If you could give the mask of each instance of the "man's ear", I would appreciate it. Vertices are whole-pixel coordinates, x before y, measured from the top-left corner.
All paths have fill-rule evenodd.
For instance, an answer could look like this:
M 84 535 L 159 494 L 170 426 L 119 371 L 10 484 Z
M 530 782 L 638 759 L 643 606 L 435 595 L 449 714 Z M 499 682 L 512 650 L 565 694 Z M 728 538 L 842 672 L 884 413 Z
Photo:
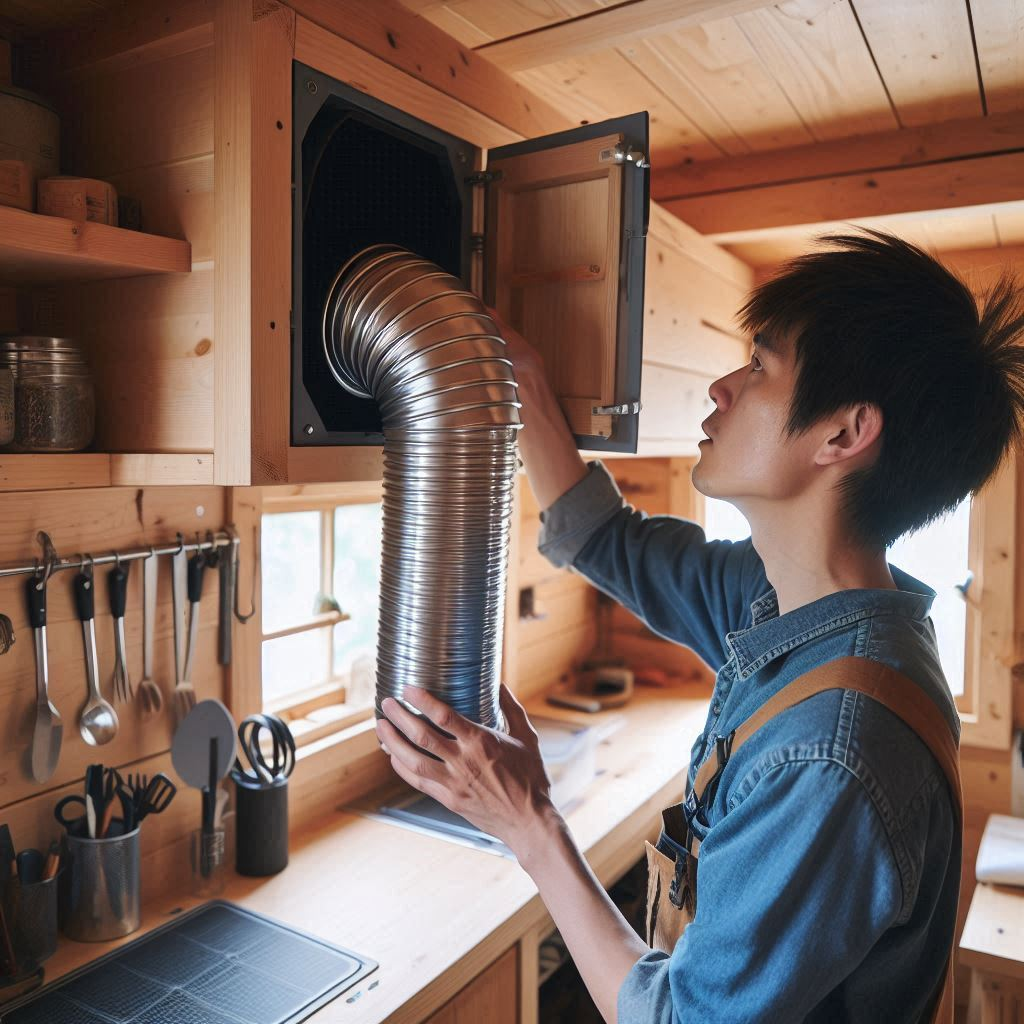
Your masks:
M 873 403 L 856 403 L 828 417 L 828 434 L 816 457 L 816 463 L 825 465 L 849 460 L 871 449 L 881 437 L 883 418 L 880 407 Z

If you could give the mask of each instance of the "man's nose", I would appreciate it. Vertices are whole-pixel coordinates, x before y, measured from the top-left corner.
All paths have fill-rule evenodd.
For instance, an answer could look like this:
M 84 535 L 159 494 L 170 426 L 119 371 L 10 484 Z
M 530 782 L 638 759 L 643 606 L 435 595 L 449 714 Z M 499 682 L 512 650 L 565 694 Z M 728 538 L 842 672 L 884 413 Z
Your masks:
M 731 405 L 732 398 L 736 385 L 738 376 L 746 367 L 741 367 L 736 370 L 714 381 L 708 388 L 708 394 L 719 410 L 723 412 Z

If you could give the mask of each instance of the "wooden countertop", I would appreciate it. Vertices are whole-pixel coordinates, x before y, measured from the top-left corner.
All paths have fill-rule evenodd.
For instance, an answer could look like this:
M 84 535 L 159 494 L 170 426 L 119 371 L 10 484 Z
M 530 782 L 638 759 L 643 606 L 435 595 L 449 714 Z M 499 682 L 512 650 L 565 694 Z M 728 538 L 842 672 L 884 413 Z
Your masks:
M 376 1024 L 384 1020 L 416 1024 L 440 1007 L 510 946 L 545 920 L 547 914 L 532 882 L 514 861 L 339 809 L 316 827 L 293 834 L 289 868 L 270 879 L 247 879 L 230 872 L 222 897 L 378 961 L 381 966 L 358 986 L 333 1001 L 309 1018 L 317 1023 Z M 583 718 L 595 724 L 613 713 L 625 716 L 625 726 L 602 743 L 597 752 L 598 776 L 566 819 L 599 878 L 607 886 L 641 856 L 643 840 L 655 836 L 661 807 L 682 798 L 684 774 L 690 747 L 705 720 L 707 697 L 692 690 L 640 691 L 626 707 Z M 142 928 L 119 943 L 80 944 L 63 939 L 56 955 L 47 964 L 47 982 L 168 921 L 170 913 L 204 901 L 178 899 L 144 909 Z M 579 713 L 563 713 L 537 699 L 526 704 L 530 712 L 579 720 Z M 353 1003 L 345 1002 L 356 990 L 362 993 Z
M 973 895 L 959 946 L 959 960 L 961 964 L 990 973 L 1024 979 L 1024 888 L 978 883 Z

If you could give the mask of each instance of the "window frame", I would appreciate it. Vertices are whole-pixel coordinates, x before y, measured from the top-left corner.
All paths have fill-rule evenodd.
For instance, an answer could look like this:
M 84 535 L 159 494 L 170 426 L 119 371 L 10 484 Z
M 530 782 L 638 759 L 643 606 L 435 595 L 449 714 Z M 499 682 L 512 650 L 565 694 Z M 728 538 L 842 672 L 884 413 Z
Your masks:
M 259 627 L 253 631 L 258 648 L 256 662 L 260 668 L 257 685 L 252 696 L 258 703 L 257 711 L 269 710 L 290 722 L 304 719 L 309 712 L 328 706 L 338 706 L 339 712 L 337 719 L 302 730 L 296 737 L 296 744 L 301 749 L 333 735 L 345 733 L 374 716 L 373 703 L 345 710 L 347 679 L 334 673 L 334 626 L 348 619 L 349 615 L 332 611 L 318 615 L 312 614 L 302 623 L 269 633 L 263 631 L 261 614 Z M 333 593 L 335 513 L 337 509 L 352 505 L 379 503 L 383 496 L 383 483 L 378 481 L 335 484 L 259 488 L 258 510 L 254 512 L 257 532 L 262 532 L 263 516 L 302 512 L 318 512 L 320 516 L 320 590 L 327 594 Z M 272 639 L 326 628 L 332 630 L 327 649 L 328 662 L 324 682 L 293 694 L 291 699 L 267 702 L 263 699 L 262 658 L 263 644 Z
M 1021 660 L 1016 653 L 1015 611 L 1017 599 L 1015 577 L 1017 526 L 1016 511 L 1021 498 L 1019 456 L 1009 455 L 998 472 L 972 500 L 969 527 L 968 566 L 973 578 L 965 596 L 967 606 L 963 693 L 955 698 L 961 721 L 961 745 L 1008 751 L 1012 741 L 1012 702 L 1014 665 Z M 697 492 L 694 505 L 695 519 L 703 526 L 706 522 L 704 495 Z

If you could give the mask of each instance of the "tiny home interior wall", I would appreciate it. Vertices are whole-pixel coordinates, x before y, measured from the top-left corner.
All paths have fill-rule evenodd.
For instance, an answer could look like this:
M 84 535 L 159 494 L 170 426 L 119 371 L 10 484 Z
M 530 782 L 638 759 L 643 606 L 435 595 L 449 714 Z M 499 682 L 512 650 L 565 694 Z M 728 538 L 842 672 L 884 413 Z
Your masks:
M 174 727 L 170 694 L 174 684 L 170 561 L 163 556 L 160 567 L 154 655 L 154 678 L 164 694 L 164 711 L 157 717 L 144 723 L 138 698 L 128 705 L 114 704 L 121 724 L 113 741 L 101 747 L 88 746 L 79 733 L 79 713 L 86 700 L 86 676 L 82 633 L 72 597 L 73 569 L 54 573 L 48 586 L 49 693 L 63 720 L 63 743 L 56 772 L 46 784 L 35 784 L 28 771 L 28 753 L 32 741 L 36 690 L 33 635 L 27 621 L 24 575 L 0 579 L 0 611 L 12 619 L 17 642 L 0 660 L 0 819 L 10 825 L 16 847 L 45 849 L 62 832 L 53 815 L 54 804 L 67 793 L 79 793 L 86 766 L 94 762 L 151 775 L 162 770 L 178 783 L 168 755 Z M 226 525 L 225 488 L 152 487 L 75 490 L 72 500 L 64 490 L 0 494 L 0 564 L 29 563 L 39 552 L 35 532 L 46 530 L 61 556 L 70 557 L 76 552 L 102 553 L 174 542 L 178 530 L 187 537 Z M 165 814 L 150 816 L 142 833 L 142 894 L 164 891 L 188 877 L 188 834 L 200 824 L 198 793 L 183 785 Z M 218 574 L 206 573 L 193 674 L 198 699 L 225 698 L 224 671 L 218 662 Z M 96 629 L 101 691 L 111 701 L 114 640 L 106 586 L 108 566 L 96 568 Z M 126 621 L 128 673 L 136 684 L 142 674 L 142 562 L 130 563 Z

